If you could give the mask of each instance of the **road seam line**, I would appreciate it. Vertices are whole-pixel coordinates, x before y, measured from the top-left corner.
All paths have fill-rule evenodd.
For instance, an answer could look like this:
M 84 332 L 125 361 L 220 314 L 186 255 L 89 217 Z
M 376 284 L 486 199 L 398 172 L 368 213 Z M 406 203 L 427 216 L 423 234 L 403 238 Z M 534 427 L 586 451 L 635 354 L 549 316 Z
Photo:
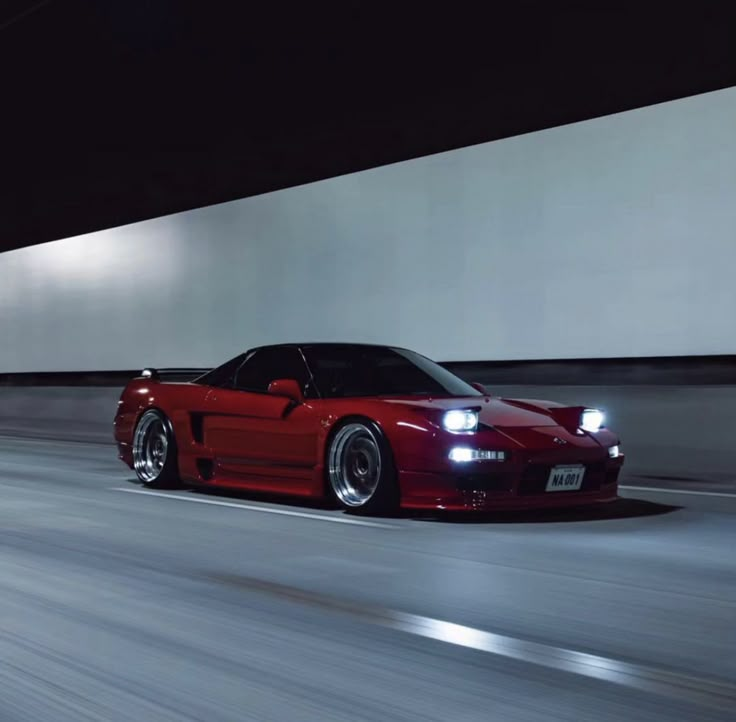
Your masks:
M 656 492 L 660 493 L 681 494 L 720 497 L 731 498 L 736 499 L 736 494 L 732 493 L 726 493 L 702 491 L 690 490 L 669 489 L 658 487 L 632 486 L 626 485 L 619 485 L 619 489 L 627 490 Z

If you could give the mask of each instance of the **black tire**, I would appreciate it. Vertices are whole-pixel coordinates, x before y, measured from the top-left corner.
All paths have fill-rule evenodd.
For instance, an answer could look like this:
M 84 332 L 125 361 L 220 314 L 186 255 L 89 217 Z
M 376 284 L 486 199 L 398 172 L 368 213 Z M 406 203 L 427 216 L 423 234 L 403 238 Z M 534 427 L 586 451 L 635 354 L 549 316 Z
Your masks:
M 399 490 L 396 470 L 390 445 L 383 432 L 375 422 L 360 418 L 344 420 L 336 429 L 329 440 L 326 452 L 326 470 L 328 491 L 337 503 L 346 511 L 363 514 L 390 514 L 395 512 L 399 504 Z
M 150 409 L 141 416 L 136 426 L 133 439 L 133 455 L 134 469 L 139 480 L 146 486 L 156 488 L 175 488 L 180 486 L 180 481 L 178 467 L 178 451 L 173 428 L 169 419 L 161 412 L 155 409 Z

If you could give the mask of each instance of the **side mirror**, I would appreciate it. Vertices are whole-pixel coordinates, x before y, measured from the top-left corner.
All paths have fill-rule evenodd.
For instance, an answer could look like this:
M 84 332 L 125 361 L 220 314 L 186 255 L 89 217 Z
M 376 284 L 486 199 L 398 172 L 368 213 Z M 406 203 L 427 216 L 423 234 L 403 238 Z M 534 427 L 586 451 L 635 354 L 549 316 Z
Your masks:
M 472 382 L 471 385 L 472 387 L 481 393 L 485 395 L 490 395 L 488 391 L 485 387 L 485 386 L 481 384 L 478 382 Z
M 274 395 L 288 398 L 295 402 L 300 404 L 304 402 L 304 397 L 299 383 L 293 379 L 278 379 L 271 382 L 268 387 L 268 393 Z

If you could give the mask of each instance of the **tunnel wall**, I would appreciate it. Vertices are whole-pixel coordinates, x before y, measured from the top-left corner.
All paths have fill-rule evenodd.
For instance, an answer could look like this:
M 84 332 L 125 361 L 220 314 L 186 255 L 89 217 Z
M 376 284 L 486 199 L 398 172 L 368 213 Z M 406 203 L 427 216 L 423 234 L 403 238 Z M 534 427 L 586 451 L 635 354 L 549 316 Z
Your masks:
M 211 366 L 253 345 L 290 340 L 352 340 L 401 344 L 445 361 L 736 354 L 736 285 L 733 281 L 736 253 L 736 88 L 417 159 L 285 190 L 6 253 L 0 256 L 0 372 L 102 370 L 163 366 Z

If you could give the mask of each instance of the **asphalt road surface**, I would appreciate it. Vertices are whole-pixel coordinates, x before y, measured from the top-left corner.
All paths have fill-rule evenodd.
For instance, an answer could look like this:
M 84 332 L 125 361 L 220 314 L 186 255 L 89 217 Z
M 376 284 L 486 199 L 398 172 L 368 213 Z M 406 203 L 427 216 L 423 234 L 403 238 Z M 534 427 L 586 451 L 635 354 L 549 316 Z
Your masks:
M 623 490 L 629 498 L 602 511 L 440 518 L 413 515 L 368 519 L 293 501 L 181 491 L 152 493 L 136 484 L 108 445 L 0 437 L 0 721 L 170 720 L 349 721 L 590 720 L 736 720 L 736 493 L 703 493 L 703 489 Z

